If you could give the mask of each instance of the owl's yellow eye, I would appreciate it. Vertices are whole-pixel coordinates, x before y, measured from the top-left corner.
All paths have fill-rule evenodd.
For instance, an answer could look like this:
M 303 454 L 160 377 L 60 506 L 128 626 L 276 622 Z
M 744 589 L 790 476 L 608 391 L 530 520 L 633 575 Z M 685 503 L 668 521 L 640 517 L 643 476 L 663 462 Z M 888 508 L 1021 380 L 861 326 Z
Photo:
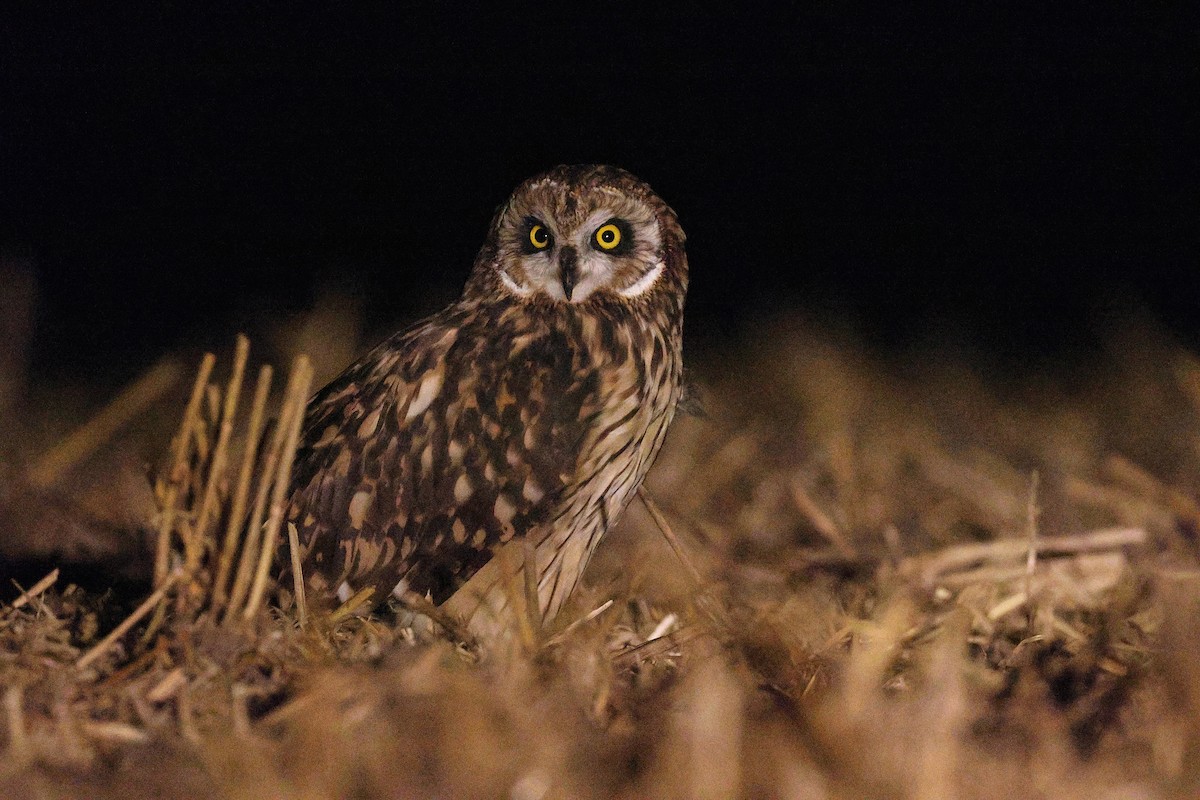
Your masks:
M 530 228 L 529 235 L 529 241 L 532 247 L 538 250 L 543 250 L 549 245 L 550 239 L 549 233 L 543 225 L 539 224 L 535 224 Z
M 608 223 L 598 228 L 595 234 L 595 241 L 598 247 L 603 250 L 612 250 L 616 248 L 621 244 L 622 238 L 622 234 L 620 229 L 615 223 Z

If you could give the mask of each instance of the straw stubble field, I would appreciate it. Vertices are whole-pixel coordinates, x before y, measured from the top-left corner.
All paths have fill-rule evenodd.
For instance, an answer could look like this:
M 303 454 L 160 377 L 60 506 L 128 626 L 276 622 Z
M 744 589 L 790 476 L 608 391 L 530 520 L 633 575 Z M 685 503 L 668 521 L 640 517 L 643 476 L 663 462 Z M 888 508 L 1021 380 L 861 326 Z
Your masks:
M 692 363 L 705 412 L 679 417 L 646 489 L 601 548 L 567 611 L 548 627 L 528 618 L 506 648 L 490 650 L 464 638 L 456 621 L 414 597 L 369 616 L 300 599 L 290 581 L 273 581 L 289 532 L 279 513 L 298 416 L 313 381 L 338 365 L 297 358 L 285 376 L 263 375 L 243 342 L 219 359 L 203 358 L 192 392 L 175 361 L 156 367 L 81 427 L 60 423 L 62 442 L 2 471 L 6 565 L 24 563 L 11 551 L 64 552 L 62 569 L 9 590 L 0 615 L 0 683 L 4 684 L 0 784 L 10 798 L 107 797 L 337 798 L 436 797 L 1184 798 L 1200 792 L 1200 570 L 1200 361 L 1149 326 L 1118 335 L 1067 382 L 1054 369 L 993 381 L 979 364 L 932 349 L 884 360 L 845 336 L 780 320 L 754 346 L 734 347 Z M 162 452 L 151 485 L 128 466 L 85 490 L 72 488 L 121 431 L 143 427 Z M 272 416 L 278 419 L 259 453 L 248 447 Z M 158 433 L 168 414 L 176 433 Z

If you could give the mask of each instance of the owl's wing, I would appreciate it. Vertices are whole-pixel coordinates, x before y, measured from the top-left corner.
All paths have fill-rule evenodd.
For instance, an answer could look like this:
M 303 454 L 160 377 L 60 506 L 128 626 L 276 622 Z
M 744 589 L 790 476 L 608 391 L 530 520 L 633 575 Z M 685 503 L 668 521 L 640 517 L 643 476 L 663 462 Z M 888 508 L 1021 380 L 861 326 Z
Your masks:
M 403 577 L 411 588 L 441 602 L 489 560 L 495 547 L 541 523 L 575 469 L 579 445 L 594 405 L 595 385 L 566 343 L 493 324 L 476 314 L 441 315 L 382 344 L 316 395 L 310 404 L 294 473 L 289 518 L 299 527 L 310 584 L 329 589 L 347 581 L 353 589 L 375 586 L 377 602 Z
M 383 504 L 376 504 L 380 490 L 388 488 L 384 473 L 405 469 L 411 472 L 411 461 L 407 456 L 415 439 L 427 435 L 427 426 L 412 425 L 442 388 L 446 352 L 457 334 L 452 320 L 432 320 L 390 338 L 358 361 L 310 399 L 292 474 L 289 520 L 298 526 L 309 583 L 329 589 L 350 578 L 360 578 L 393 562 L 395 543 L 388 541 Z M 397 497 L 392 505 L 408 506 L 411 497 Z

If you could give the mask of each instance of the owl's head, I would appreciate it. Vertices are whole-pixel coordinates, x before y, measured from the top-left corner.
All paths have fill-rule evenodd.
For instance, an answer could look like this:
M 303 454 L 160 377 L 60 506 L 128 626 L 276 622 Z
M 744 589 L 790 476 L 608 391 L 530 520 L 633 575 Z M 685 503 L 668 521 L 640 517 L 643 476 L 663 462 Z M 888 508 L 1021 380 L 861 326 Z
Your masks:
M 684 235 L 673 212 L 645 183 L 621 169 L 605 166 L 561 166 L 521 183 L 497 213 L 466 291 L 474 297 L 493 295 L 520 302 L 576 304 L 635 301 L 665 296 L 682 303 L 687 281 L 687 263 L 683 247 Z

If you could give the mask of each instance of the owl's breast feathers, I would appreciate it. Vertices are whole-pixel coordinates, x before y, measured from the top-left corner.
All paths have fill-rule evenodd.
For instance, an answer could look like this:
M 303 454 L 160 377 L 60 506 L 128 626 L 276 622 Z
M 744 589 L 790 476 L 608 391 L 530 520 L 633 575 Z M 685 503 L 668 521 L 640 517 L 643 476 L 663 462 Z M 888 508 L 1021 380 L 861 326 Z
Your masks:
M 327 591 L 346 581 L 355 589 L 373 585 L 378 602 L 403 578 L 409 588 L 442 602 L 493 557 L 494 549 L 516 536 L 532 535 L 537 544 L 544 610 L 555 611 L 572 588 L 599 537 L 633 494 L 661 444 L 681 389 L 678 333 L 612 311 L 493 306 L 463 302 L 382 343 L 311 400 L 294 471 L 288 518 L 298 526 L 309 585 Z

